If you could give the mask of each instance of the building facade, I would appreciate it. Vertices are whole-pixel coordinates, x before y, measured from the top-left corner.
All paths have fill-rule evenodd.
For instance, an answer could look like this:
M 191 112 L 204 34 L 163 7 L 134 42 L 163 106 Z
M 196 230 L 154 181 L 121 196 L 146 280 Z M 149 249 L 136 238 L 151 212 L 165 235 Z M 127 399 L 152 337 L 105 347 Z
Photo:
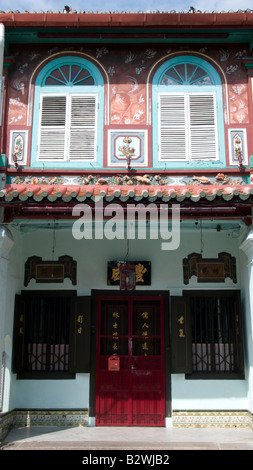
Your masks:
M 0 327 L 1 367 L 1 425 L 4 430 L 13 422 L 32 424 L 76 424 L 104 426 L 251 426 L 253 413 L 252 336 L 253 288 L 252 261 L 253 255 L 252 206 L 253 184 L 252 30 L 253 16 L 252 11 L 208 12 L 87 13 L 69 12 L 1 12 L 1 160 L 0 173 L 1 239 L 1 294 Z

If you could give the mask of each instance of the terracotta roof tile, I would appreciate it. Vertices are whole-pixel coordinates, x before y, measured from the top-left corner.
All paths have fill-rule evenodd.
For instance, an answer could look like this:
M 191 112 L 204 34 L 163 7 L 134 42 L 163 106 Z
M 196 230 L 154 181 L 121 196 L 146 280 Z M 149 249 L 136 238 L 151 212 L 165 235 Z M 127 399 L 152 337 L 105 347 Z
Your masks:
M 131 199 L 138 201 L 142 200 L 151 201 L 155 200 L 159 202 L 174 201 L 181 202 L 187 199 L 196 202 L 202 199 L 211 202 L 217 198 L 221 198 L 225 201 L 231 201 L 236 198 L 241 201 L 248 200 L 253 194 L 253 185 L 220 186 L 210 185 L 158 186 L 131 186 L 123 185 L 119 186 L 105 185 L 87 185 L 89 186 L 77 185 L 70 186 L 64 185 L 41 185 L 7 184 L 0 192 L 0 203 L 5 205 L 23 202 L 56 203 L 61 201 L 67 203 L 75 203 L 84 201 L 95 200 L 95 197 L 101 197 L 106 201 L 124 201 Z
M 192 11 L 191 7 L 188 11 L 180 10 L 178 11 L 174 9 L 168 10 L 165 9 L 161 11 L 157 10 L 158 9 L 152 10 L 148 10 L 144 11 L 140 10 L 137 11 L 133 10 L 128 11 L 124 10 L 123 11 L 113 10 L 115 11 L 106 10 L 102 11 L 102 10 L 95 11 L 91 10 L 86 11 L 81 9 L 79 13 L 74 7 L 69 13 L 63 11 L 57 10 L 38 10 L 40 11 L 32 10 L 30 11 L 26 10 L 22 11 L 9 9 L 5 11 L 0 9 L 0 14 L 34 14 L 95 14 L 99 15 L 104 14 L 146 14 L 144 13 L 151 14 L 185 14 L 187 13 L 192 14 L 225 13 L 249 13 L 253 12 L 253 10 L 249 8 L 245 9 L 240 9 L 236 10 L 230 9 L 227 11 L 223 10 L 219 11 L 215 10 L 212 11 L 206 10 L 203 11 L 194 9 Z
M 63 13 L 58 10 L 54 11 L 50 10 L 45 11 L 41 10 L 37 12 L 34 10 L 21 12 L 9 9 L 5 12 L 0 10 L 0 22 L 9 28 L 15 28 L 18 26 L 22 28 L 37 27 L 66 27 L 66 26 L 78 28 L 95 27 L 114 28 L 131 26 L 140 28 L 153 26 L 162 27 L 166 27 L 180 25 L 191 27 L 197 27 L 207 25 L 218 26 L 223 25 L 237 27 L 251 27 L 253 23 L 253 10 L 249 9 L 244 10 L 214 11 L 205 10 L 204 12 L 198 10 L 193 12 L 180 10 L 161 11 L 157 10 L 137 11 L 97 11 L 97 12 L 80 10 L 80 13 L 73 9 L 71 13 Z

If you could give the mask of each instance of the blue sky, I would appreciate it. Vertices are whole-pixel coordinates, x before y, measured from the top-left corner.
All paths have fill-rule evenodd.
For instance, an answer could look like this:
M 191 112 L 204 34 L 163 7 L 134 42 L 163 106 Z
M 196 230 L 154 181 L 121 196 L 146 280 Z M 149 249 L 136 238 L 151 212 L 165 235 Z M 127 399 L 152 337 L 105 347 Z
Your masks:
M 177 11 L 182 10 L 186 12 L 188 11 L 190 6 L 193 6 L 197 9 L 201 10 L 202 12 L 206 10 L 211 11 L 215 10 L 219 11 L 233 9 L 234 10 L 252 8 L 250 0 L 221 0 L 195 0 L 191 1 L 181 0 L 175 0 L 174 2 L 170 2 L 167 0 L 139 0 L 137 3 L 136 0 L 74 0 L 72 3 L 72 0 L 60 0 L 12 0 L 12 3 L 8 0 L 2 0 L 0 3 L 0 10 L 5 11 L 6 12 L 10 7 L 10 2 L 12 11 L 18 10 L 22 12 L 34 10 L 38 12 L 40 10 L 46 11 L 49 10 L 53 11 L 58 10 L 62 11 L 65 4 L 75 8 L 78 12 L 82 10 L 88 11 L 91 10 L 95 12 L 99 10 L 103 11 L 107 10 L 114 11 L 116 10 L 120 12 L 124 10 L 128 12 L 131 10 L 138 11 L 140 10 L 145 11 L 149 10 L 153 11 L 156 9 L 160 11 L 165 10 L 169 11 L 173 9 Z

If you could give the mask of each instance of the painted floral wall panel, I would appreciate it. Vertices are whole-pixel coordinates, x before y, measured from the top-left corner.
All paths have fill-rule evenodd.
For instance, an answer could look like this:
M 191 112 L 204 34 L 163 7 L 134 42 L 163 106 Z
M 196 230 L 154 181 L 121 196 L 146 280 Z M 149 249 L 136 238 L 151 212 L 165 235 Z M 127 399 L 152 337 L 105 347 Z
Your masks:
M 119 124 L 131 125 L 132 124 L 140 124 L 145 123 L 146 109 L 146 89 L 144 84 L 138 84 L 136 77 L 126 77 L 126 83 L 124 84 L 113 85 L 110 90 L 110 122 L 112 125 Z
M 28 88 L 27 86 L 25 87 L 23 82 L 21 89 L 21 83 L 16 80 L 13 80 L 9 89 L 9 105 L 7 113 L 7 124 L 11 126 L 17 125 L 22 126 L 27 124 L 27 104 L 28 100 L 27 96 Z
M 248 90 L 247 85 L 242 83 L 237 83 L 239 84 L 229 85 L 229 98 L 230 120 L 230 124 L 240 124 L 249 123 L 248 97 Z

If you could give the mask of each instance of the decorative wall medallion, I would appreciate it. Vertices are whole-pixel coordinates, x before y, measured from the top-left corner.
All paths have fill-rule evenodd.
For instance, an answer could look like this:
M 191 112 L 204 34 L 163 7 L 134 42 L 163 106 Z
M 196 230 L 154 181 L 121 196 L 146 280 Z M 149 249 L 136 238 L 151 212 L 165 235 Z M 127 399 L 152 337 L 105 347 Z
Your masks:
M 65 278 L 69 278 L 72 282 L 73 285 L 76 285 L 76 261 L 73 260 L 73 258 L 67 255 L 65 255 L 58 258 L 58 261 L 42 261 L 42 257 L 33 256 L 28 258 L 25 264 L 25 268 L 24 285 L 27 286 L 31 279 L 35 279 L 36 283 L 50 283 L 63 282 Z
M 127 167 L 127 159 L 130 158 L 131 162 L 131 166 L 136 167 L 142 167 L 147 166 L 147 160 L 146 156 L 147 152 L 147 133 L 145 130 L 137 131 L 127 130 L 129 131 L 110 130 L 108 134 L 108 143 L 109 147 L 108 156 L 108 166 L 113 167 Z
M 248 165 L 248 155 L 246 141 L 247 143 L 246 129 L 229 129 L 229 146 L 230 164 L 233 165 L 237 165 L 237 167 L 240 163 L 244 165 Z
M 151 285 L 151 262 L 147 261 L 131 261 L 131 265 L 135 265 L 135 269 L 136 283 L 137 286 L 142 286 Z M 107 278 L 107 285 L 116 285 L 120 286 L 120 269 L 121 261 L 108 261 Z
M 10 136 L 10 144 L 9 163 L 12 165 L 18 164 L 19 165 L 26 165 L 27 163 L 27 144 L 28 132 L 26 131 L 11 131 Z
M 202 255 L 197 253 L 191 253 L 188 257 L 183 259 L 183 270 L 184 284 L 189 284 L 189 279 L 193 276 L 197 276 L 197 281 L 201 283 L 208 282 L 225 282 L 225 278 L 230 277 L 235 284 L 237 282 L 236 271 L 236 262 L 235 257 L 228 253 L 223 252 L 218 254 L 218 258 L 208 259 L 202 258 Z

